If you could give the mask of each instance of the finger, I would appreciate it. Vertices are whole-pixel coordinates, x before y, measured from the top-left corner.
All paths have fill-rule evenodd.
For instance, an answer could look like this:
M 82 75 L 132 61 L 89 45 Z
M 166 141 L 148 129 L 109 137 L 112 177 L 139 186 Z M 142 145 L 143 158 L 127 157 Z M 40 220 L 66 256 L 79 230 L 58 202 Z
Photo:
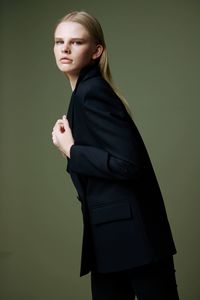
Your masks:
M 63 124 L 63 119 L 58 119 L 55 124 L 55 126 L 59 124 Z
M 68 119 L 67 118 L 63 118 L 63 125 L 65 129 L 68 128 L 70 128 Z
M 66 116 L 67 115 L 63 115 L 63 118 L 62 119 L 64 123 L 69 124 L 68 120 Z
M 52 136 L 52 140 L 54 141 L 56 137 L 53 133 Z
M 56 123 L 53 129 L 53 130 L 58 131 L 59 131 L 61 127 L 64 127 L 64 122 L 63 121 L 61 122 Z
M 56 139 L 53 135 L 52 140 L 54 145 L 56 145 Z
M 57 124 L 62 120 L 57 120 L 54 125 L 54 127 L 58 125 Z

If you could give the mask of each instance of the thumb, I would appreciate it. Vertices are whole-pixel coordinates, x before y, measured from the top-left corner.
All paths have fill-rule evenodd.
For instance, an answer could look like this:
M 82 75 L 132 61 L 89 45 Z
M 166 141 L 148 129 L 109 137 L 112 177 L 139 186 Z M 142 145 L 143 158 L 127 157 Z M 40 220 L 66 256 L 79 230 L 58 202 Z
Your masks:
M 63 118 L 62 118 L 64 122 L 63 123 L 65 130 L 68 126 L 69 128 L 67 117 L 66 119 L 66 115 L 63 115 Z

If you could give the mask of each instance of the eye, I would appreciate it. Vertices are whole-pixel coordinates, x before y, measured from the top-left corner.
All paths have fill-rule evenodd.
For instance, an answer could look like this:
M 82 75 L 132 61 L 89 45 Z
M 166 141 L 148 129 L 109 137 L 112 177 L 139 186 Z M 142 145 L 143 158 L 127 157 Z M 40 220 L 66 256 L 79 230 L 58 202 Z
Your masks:
M 55 44 L 63 44 L 63 41 L 62 40 L 59 40 L 55 41 Z
M 82 41 L 76 40 L 75 40 L 71 42 L 73 45 L 81 45 L 82 43 Z

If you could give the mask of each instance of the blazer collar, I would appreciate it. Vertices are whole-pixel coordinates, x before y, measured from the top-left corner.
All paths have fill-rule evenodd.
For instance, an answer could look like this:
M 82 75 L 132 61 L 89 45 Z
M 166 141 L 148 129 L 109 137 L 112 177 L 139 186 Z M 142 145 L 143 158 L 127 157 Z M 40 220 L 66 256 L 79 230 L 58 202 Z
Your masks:
M 70 127 L 73 133 L 73 113 L 74 101 L 74 97 L 73 97 L 75 94 L 78 86 L 80 82 L 84 81 L 90 78 L 98 76 L 101 76 L 101 74 L 99 66 L 96 64 L 92 65 L 90 65 L 83 68 L 80 72 L 76 85 L 71 97 L 70 103 L 68 109 L 67 116 L 68 122 L 69 120 Z
M 77 89 L 77 88 L 81 81 L 84 81 L 90 78 L 98 76 L 101 76 L 101 74 L 100 70 L 99 65 L 95 63 L 96 64 L 89 65 L 85 67 L 80 71 L 78 79 L 73 93 L 75 93 Z

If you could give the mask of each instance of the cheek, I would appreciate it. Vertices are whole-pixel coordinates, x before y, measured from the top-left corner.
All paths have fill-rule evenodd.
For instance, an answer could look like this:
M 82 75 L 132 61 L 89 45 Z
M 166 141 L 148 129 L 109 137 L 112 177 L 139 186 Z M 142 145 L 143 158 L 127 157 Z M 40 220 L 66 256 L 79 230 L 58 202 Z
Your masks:
M 58 51 L 57 48 L 56 50 L 54 46 L 53 52 L 56 59 L 57 61 L 58 55 Z
M 85 49 L 85 51 L 83 51 L 81 56 L 82 58 L 83 59 L 89 61 L 91 60 L 92 56 L 92 51 L 91 53 L 90 49 Z

